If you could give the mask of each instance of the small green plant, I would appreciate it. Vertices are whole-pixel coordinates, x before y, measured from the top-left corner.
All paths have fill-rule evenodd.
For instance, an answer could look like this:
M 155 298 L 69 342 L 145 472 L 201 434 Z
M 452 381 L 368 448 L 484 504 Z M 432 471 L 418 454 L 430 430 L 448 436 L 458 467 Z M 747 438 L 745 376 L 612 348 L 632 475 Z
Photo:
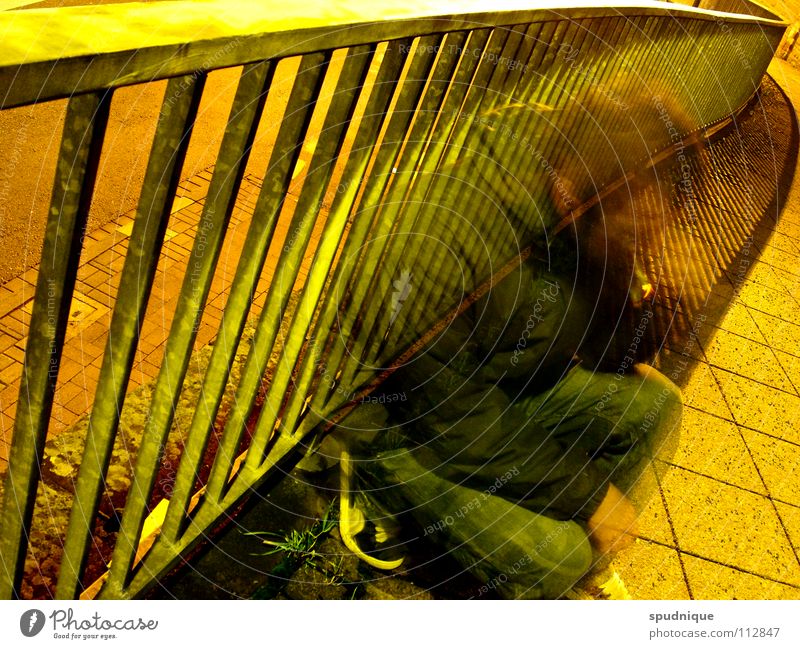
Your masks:
M 290 563 L 298 566 L 307 565 L 313 568 L 321 570 L 328 576 L 329 569 L 320 569 L 317 563 L 319 556 L 315 548 L 320 538 L 328 534 L 338 523 L 334 513 L 337 512 L 335 499 L 328 507 L 323 517 L 308 529 L 285 532 L 248 532 L 244 535 L 255 536 L 264 536 L 276 538 L 281 540 L 262 539 L 263 543 L 273 548 L 261 554 L 268 555 L 283 552 Z M 341 573 L 341 560 L 338 573 Z
M 329 561 L 329 566 L 323 569 L 322 571 L 326 578 L 326 582 L 330 585 L 336 585 L 341 584 L 344 579 L 344 574 L 343 567 L 344 557 L 340 555 L 338 561 Z

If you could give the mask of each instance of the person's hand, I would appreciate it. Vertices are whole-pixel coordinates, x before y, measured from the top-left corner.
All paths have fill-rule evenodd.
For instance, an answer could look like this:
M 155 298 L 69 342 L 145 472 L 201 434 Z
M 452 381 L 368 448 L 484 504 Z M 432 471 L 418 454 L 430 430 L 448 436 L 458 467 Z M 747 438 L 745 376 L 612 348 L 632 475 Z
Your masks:
M 588 519 L 589 536 L 591 543 L 600 553 L 605 554 L 618 551 L 628 546 L 634 541 L 637 534 L 636 519 L 636 512 L 630 500 L 613 484 L 609 484 L 608 492 L 593 515 Z

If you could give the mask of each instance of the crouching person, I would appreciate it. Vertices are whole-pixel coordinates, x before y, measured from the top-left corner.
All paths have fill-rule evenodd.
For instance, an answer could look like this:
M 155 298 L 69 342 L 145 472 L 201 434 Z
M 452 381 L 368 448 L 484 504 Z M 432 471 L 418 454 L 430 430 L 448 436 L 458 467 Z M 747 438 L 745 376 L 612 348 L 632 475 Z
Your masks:
M 509 405 L 509 411 L 523 423 L 507 441 L 495 440 L 497 452 L 477 455 L 455 451 L 442 455 L 443 441 L 386 450 L 359 463 L 359 473 L 370 496 L 393 514 L 405 514 L 415 519 L 418 542 L 434 544 L 439 552 L 448 554 L 481 583 L 476 596 L 491 592 L 503 598 L 557 598 L 564 595 L 589 569 L 598 555 L 616 552 L 632 542 L 636 535 L 636 510 L 626 495 L 649 458 L 653 441 L 677 428 L 682 404 L 678 389 L 661 374 L 646 365 L 638 365 L 632 374 L 621 379 L 606 373 L 593 373 L 576 366 L 552 389 Z M 609 385 L 616 386 L 610 399 L 602 397 Z
M 410 516 L 415 521 L 420 542 L 432 544 L 447 553 L 489 589 L 509 598 L 552 598 L 562 596 L 590 568 L 594 555 L 617 551 L 635 538 L 635 509 L 626 495 L 657 445 L 678 427 L 681 409 L 680 391 L 665 377 L 646 364 L 624 362 L 599 364 L 581 359 L 592 358 L 586 337 L 596 343 L 587 302 L 563 279 L 527 261 L 449 324 L 444 332 L 391 376 L 383 387 L 387 394 L 404 394 L 405 400 L 387 400 L 392 434 L 367 449 L 357 463 L 357 473 L 368 496 L 388 512 Z

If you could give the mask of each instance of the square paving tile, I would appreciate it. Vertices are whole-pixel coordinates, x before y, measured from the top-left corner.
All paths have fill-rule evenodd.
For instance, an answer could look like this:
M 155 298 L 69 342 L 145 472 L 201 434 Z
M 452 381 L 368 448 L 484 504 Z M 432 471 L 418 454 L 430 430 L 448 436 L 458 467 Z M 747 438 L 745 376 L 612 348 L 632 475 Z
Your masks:
M 794 600 L 800 598 L 800 588 L 773 581 L 711 562 L 683 553 L 682 557 L 688 581 L 692 591 L 692 597 L 699 600 L 718 599 L 722 600 L 741 599 L 755 600 L 776 599 Z
M 658 370 L 673 381 L 676 385 L 680 386 L 685 385 L 688 380 L 690 370 L 691 358 L 683 357 L 679 351 L 674 351 L 665 346 L 660 349 L 652 364 Z
M 800 394 L 800 356 L 798 356 L 777 350 L 773 350 L 783 370 L 789 378 L 795 393 Z
M 740 285 L 748 280 L 752 282 L 778 290 L 784 288 L 777 273 L 781 270 L 764 262 L 749 260 L 744 262 L 749 264 L 746 267 L 746 276 L 739 281 Z M 735 271 L 739 274 L 739 268 Z M 737 280 L 740 275 L 736 275 Z
M 782 287 L 787 292 L 797 300 L 800 295 L 800 276 L 796 275 L 797 268 L 793 269 L 794 272 L 773 266 L 768 266 L 772 271 L 773 276 L 777 279 L 774 288 Z
M 741 291 L 736 299 L 741 303 L 748 307 L 760 310 L 775 316 L 790 319 L 798 308 L 798 302 L 784 290 L 767 287 L 747 280 L 743 283 Z
M 762 262 L 776 267 L 789 272 L 795 272 L 800 265 L 800 259 L 798 259 L 798 255 L 786 252 L 774 247 L 767 246 L 758 259 Z
M 794 392 L 793 386 L 786 373 L 780 365 L 772 351 L 768 346 L 729 332 L 724 332 L 714 337 L 705 349 L 706 357 L 710 364 L 785 391 Z
M 759 247 L 764 251 L 772 249 L 776 249 L 796 257 L 795 266 L 800 265 L 800 251 L 796 239 L 779 230 L 770 230 L 766 242 L 759 244 Z
M 800 554 L 800 507 L 798 507 L 779 502 L 775 502 L 775 506 L 788 534 L 790 541 L 798 554 Z
M 683 411 L 682 429 L 674 458 L 660 457 L 663 461 L 670 461 L 675 465 L 739 487 L 765 494 L 765 489 L 739 429 L 733 422 L 687 407 Z
M 796 238 L 800 237 L 800 216 L 792 213 L 790 211 L 784 210 L 776 220 L 770 220 L 771 227 L 777 232 Z
M 703 351 L 703 336 L 708 337 L 719 331 L 713 327 L 704 326 L 698 329 L 699 335 L 695 335 L 689 331 L 686 332 L 684 337 L 678 340 L 667 340 L 665 344 L 664 353 L 672 356 L 672 366 L 679 370 L 682 367 L 681 360 L 685 362 L 705 361 L 705 357 Z M 668 376 L 671 372 L 662 370 Z
M 800 506 L 800 483 L 797 478 L 800 468 L 800 445 L 789 443 L 752 430 L 742 429 L 742 433 L 754 459 L 770 495 L 775 499 L 780 500 L 793 505 Z
M 636 526 L 638 535 L 645 540 L 657 542 L 672 547 L 676 545 L 654 468 L 648 463 L 639 479 L 627 495 L 634 504 L 638 513 Z
M 96 321 L 104 316 L 107 316 L 109 311 L 108 306 L 78 291 L 74 291 L 70 309 L 70 313 L 67 331 L 65 335 L 67 340 L 77 335 Z M 21 310 L 26 313 L 32 313 L 33 305 L 33 301 L 26 303 Z
M 736 334 L 758 343 L 766 344 L 767 340 L 748 309 L 740 303 L 734 302 L 715 325 L 706 323 L 701 329 L 699 337 L 704 347 L 708 347 L 712 337 L 717 334 L 719 329 Z
M 672 466 L 661 481 L 669 515 L 675 529 L 678 545 L 682 551 L 713 561 L 770 578 L 800 585 L 800 572 L 796 556 L 772 504 L 767 498 Z M 659 474 L 664 470 L 656 465 Z
M 800 443 L 800 432 L 797 427 L 797 423 L 800 419 L 800 397 L 756 382 L 721 369 L 715 368 L 713 372 L 723 391 L 737 423 L 786 440 Z
M 628 591 L 633 599 L 667 600 L 679 600 L 688 599 L 689 595 L 677 551 L 672 549 L 638 539 L 633 545 L 620 552 L 612 561 L 611 569 L 617 572 L 625 584 Z
M 774 348 L 780 350 L 790 353 L 796 353 L 800 352 L 800 326 L 794 322 L 754 309 L 748 309 L 748 310 L 765 338 L 765 342 Z
M 734 419 L 732 414 L 723 395 L 714 373 L 709 365 L 705 363 L 698 363 L 691 371 L 687 384 L 682 388 L 682 392 L 685 404 L 721 418 Z

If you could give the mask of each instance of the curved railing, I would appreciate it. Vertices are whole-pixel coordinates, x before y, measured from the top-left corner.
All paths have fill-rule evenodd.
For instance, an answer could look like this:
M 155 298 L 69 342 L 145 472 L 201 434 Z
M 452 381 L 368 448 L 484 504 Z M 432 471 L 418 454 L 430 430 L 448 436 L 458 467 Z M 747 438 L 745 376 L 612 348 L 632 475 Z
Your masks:
M 185 2 L 1 12 L 0 87 L 5 108 L 69 97 L 37 285 L 4 495 L 0 596 L 20 593 L 28 542 L 46 522 L 32 516 L 86 221 L 112 96 L 122 86 L 168 80 L 121 277 L 67 530 L 47 530 L 65 542 L 59 564 L 57 597 L 73 598 L 89 587 L 95 576 L 86 570 L 93 529 L 151 289 L 181 168 L 208 72 L 230 66 L 243 66 L 152 396 L 109 569 L 86 595 L 134 597 L 175 564 L 205 533 L 316 430 L 345 413 L 392 363 L 480 292 L 523 248 L 549 236 L 565 218 L 564 202 L 575 208 L 683 141 L 733 115 L 755 92 L 786 25 L 768 16 L 720 13 L 658 2 L 622 2 L 606 7 L 552 2 L 533 9 L 520 0 L 499 0 L 487 11 L 485 2 L 365 3 L 363 7 L 325 0 L 291 8 L 258 2 Z M 282 108 L 258 198 L 183 449 L 170 500 L 153 505 L 152 495 L 206 300 L 257 129 L 270 101 Z M 254 336 L 238 377 L 229 375 L 247 319 L 256 321 Z M 277 263 L 263 309 L 252 305 L 252 296 L 268 259 Z M 221 426 L 216 420 L 224 392 L 232 384 L 236 394 Z M 452 264 L 469 257 L 469 273 L 455 275 Z M 288 94 L 275 91 L 277 78 L 290 79 Z M 411 231 L 436 243 L 409 240 Z M 425 279 L 411 292 L 411 276 Z M 203 463 L 211 467 L 199 485 Z

